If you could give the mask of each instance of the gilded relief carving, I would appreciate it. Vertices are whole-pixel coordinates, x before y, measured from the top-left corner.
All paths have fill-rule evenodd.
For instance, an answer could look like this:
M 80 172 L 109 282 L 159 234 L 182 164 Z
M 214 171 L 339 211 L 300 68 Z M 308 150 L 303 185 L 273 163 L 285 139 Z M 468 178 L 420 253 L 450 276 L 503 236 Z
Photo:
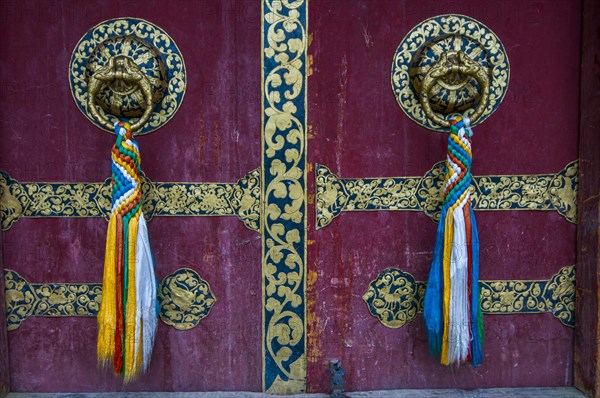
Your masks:
M 259 232 L 261 196 L 261 182 L 260 169 L 255 169 L 249 173 L 235 184 L 232 191 L 227 197 L 229 205 L 235 215 L 250 229 Z
M 510 71 L 507 55 L 500 40 L 489 28 L 477 20 L 463 15 L 451 14 L 437 16 L 424 21 L 411 30 L 402 41 L 397 49 L 392 63 L 391 84 L 398 103 L 405 114 L 414 122 L 429 129 L 442 132 L 447 130 L 427 116 L 419 100 L 419 93 L 424 80 L 429 70 L 438 64 L 443 54 L 454 52 L 462 52 L 466 57 L 482 67 L 487 73 L 489 81 L 489 98 L 481 117 L 473 123 L 474 126 L 484 121 L 498 108 L 506 93 L 508 86 Z M 475 111 L 476 105 L 480 100 L 481 82 L 471 76 L 459 73 L 451 73 L 438 80 L 429 92 L 429 102 L 433 111 L 447 115 L 454 113 L 462 113 L 470 117 Z
M 345 211 L 422 211 L 434 221 L 438 222 L 442 201 L 442 189 L 444 174 L 444 162 L 439 162 L 422 177 L 401 177 L 354 179 L 339 178 L 323 165 L 316 165 L 316 204 L 317 228 L 322 228 L 330 224 L 333 219 Z M 472 198 L 474 209 L 479 211 L 506 210 L 530 210 L 557 211 L 570 222 L 576 223 L 576 210 L 578 161 L 570 162 L 560 173 L 543 175 L 515 175 L 474 177 L 472 189 Z
M 236 183 L 154 183 L 144 177 L 144 211 L 149 219 L 156 216 L 236 216 L 249 228 L 263 234 L 264 389 L 274 393 L 304 392 L 306 374 L 305 353 L 306 349 L 305 290 L 306 256 L 306 150 L 305 113 L 306 1 L 263 0 L 263 115 L 263 176 L 257 168 Z M 324 227 L 343 211 L 382 210 L 400 210 L 423 211 L 434 220 L 438 219 L 441 202 L 440 185 L 443 178 L 443 165 L 437 164 L 423 177 L 406 177 L 378 179 L 340 179 L 323 166 L 317 166 L 317 228 Z M 3 172 L 0 182 L 2 228 L 7 229 L 21 217 L 107 217 L 110 204 L 109 182 L 99 183 L 19 183 Z M 500 176 L 480 177 L 485 187 L 475 186 L 474 201 L 481 200 L 480 210 L 520 209 L 537 210 L 557 210 L 573 223 L 576 215 L 577 163 L 573 161 L 572 167 L 560 173 L 526 180 L 526 176 Z M 14 329 L 29 316 L 94 316 L 101 296 L 96 284 L 30 284 L 13 271 L 7 270 L 13 280 L 10 289 L 7 281 L 7 301 Z M 193 328 L 208 314 L 215 300 L 209 285 L 192 270 L 182 269 L 166 277 L 160 285 L 161 319 L 181 331 Z M 422 308 L 425 286 L 403 271 L 391 269 L 372 284 L 364 298 L 373 314 L 389 327 L 400 327 L 413 319 Z M 545 308 L 566 324 L 573 323 L 573 275 L 556 275 L 549 281 L 524 281 L 532 295 L 542 296 Z M 520 288 L 513 286 L 499 292 L 491 302 L 509 303 L 504 308 L 519 309 Z M 155 113 L 157 119 L 150 122 L 151 132 L 172 117 L 180 104 L 166 104 L 167 113 Z M 465 95 L 454 99 L 441 96 L 437 105 L 447 109 L 451 105 L 458 109 L 474 100 Z M 175 85 L 179 96 L 183 98 L 184 80 Z M 82 101 L 76 87 L 73 92 L 78 104 Z M 499 102 L 504 93 L 497 92 L 494 104 Z
M 15 330 L 29 317 L 55 317 L 96 316 L 100 307 L 102 296 L 102 283 L 30 283 L 15 271 L 6 268 L 4 272 L 7 321 L 7 327 L 8 331 Z M 159 286 L 160 317 L 165 323 L 174 327 L 179 330 L 187 330 L 194 327 L 209 314 L 211 308 L 216 300 L 207 281 L 203 280 L 196 272 L 190 269 L 184 268 L 166 276 Z
M 90 29 L 81 39 L 74 49 L 69 66 L 69 83 L 74 100 L 82 113 L 99 128 L 112 133 L 112 122 L 118 121 L 117 115 L 131 120 L 142 117 L 143 109 L 148 103 L 141 89 L 120 80 L 104 85 L 94 97 L 100 106 L 94 108 L 100 117 L 96 119 L 88 109 L 88 96 L 90 77 L 105 68 L 114 57 L 120 57 L 131 61 L 148 80 L 153 111 L 148 121 L 136 134 L 141 135 L 157 130 L 168 122 L 175 114 L 181 105 L 185 93 L 187 77 L 183 58 L 173 39 L 159 27 L 145 20 L 134 18 L 119 18 L 105 21 Z
M 566 266 L 548 280 L 512 280 L 480 281 L 480 305 L 483 313 L 490 314 L 517 314 L 550 313 L 566 326 L 575 327 L 575 266 Z M 384 326 L 392 328 L 399 328 L 415 319 L 418 313 L 422 312 L 426 286 L 426 282 L 415 281 L 414 277 L 410 274 L 394 268 L 383 270 L 369 286 L 367 292 L 363 295 L 363 299 L 367 305 L 370 313 L 380 321 Z
M 575 321 L 575 266 L 568 266 L 563 268 L 549 280 L 543 281 L 489 281 L 480 283 L 481 295 L 481 307 L 484 313 L 508 314 L 515 313 L 531 313 L 550 312 L 562 323 L 567 326 L 574 327 Z
M 508 314 L 515 312 L 528 313 L 546 312 L 546 302 L 542 294 L 548 281 L 541 281 L 531 282 L 516 280 L 518 281 L 489 281 L 480 283 L 481 308 L 485 313 Z
M 573 161 L 565 166 L 563 170 L 556 174 L 540 175 L 505 176 L 483 176 L 474 178 L 475 191 L 473 197 L 475 204 L 475 209 L 480 210 L 553 210 L 558 212 L 570 222 L 576 223 L 576 215 L 578 161 Z
M 29 205 L 30 201 L 28 196 L 22 186 L 15 180 L 10 177 L 6 172 L 0 171 L 0 219 L 3 231 L 9 229 L 23 214 Z
M 444 165 L 441 161 L 422 177 L 402 177 L 359 179 L 341 179 L 334 174 L 325 166 L 316 164 L 317 200 L 317 228 L 323 228 L 343 211 L 384 211 L 389 210 L 422 211 L 435 221 L 439 220 L 439 211 L 441 204 L 441 186 L 444 174 Z M 142 175 L 144 198 L 144 213 L 149 220 L 154 216 L 203 216 L 208 215 L 237 216 L 250 229 L 259 231 L 260 193 L 260 169 L 254 169 L 235 184 L 221 183 L 154 183 Z M 110 206 L 110 180 L 100 183 L 20 183 L 5 172 L 0 172 L 0 214 L 3 230 L 7 230 L 21 217 L 35 218 L 46 217 L 107 217 Z M 576 223 L 576 206 L 578 161 L 570 162 L 560 173 L 544 175 L 484 176 L 475 177 L 472 197 L 476 210 L 555 210 L 571 222 Z
M 306 321 L 305 317 L 306 253 L 306 51 L 307 44 L 306 29 L 306 0 L 293 1 L 262 0 L 263 19 L 262 24 L 264 34 L 262 43 L 263 87 L 263 127 L 262 131 L 263 153 L 263 180 L 262 189 L 263 207 L 261 229 L 263 240 L 262 264 L 263 274 L 263 343 L 264 347 L 263 390 L 275 394 L 287 394 L 304 392 L 306 383 Z
M 558 212 L 571 222 L 577 222 L 577 184 L 579 171 L 578 166 L 578 162 L 575 161 L 570 163 L 560 172 L 554 176 L 549 185 L 548 195 L 551 203 Z
M 30 205 L 22 216 L 43 217 L 97 217 L 104 216 L 105 209 L 98 207 L 98 199 L 102 204 L 102 197 L 96 198 L 101 191 L 102 185 L 98 184 L 78 183 L 67 184 L 55 183 L 36 183 L 32 184 L 22 184 L 30 200 Z
M 549 280 L 547 285 L 545 286 L 544 297 L 549 309 L 553 314 L 557 318 L 564 324 L 570 326 L 575 326 L 576 295 L 575 286 L 576 277 L 575 266 L 571 266 L 563 268 Z
M 158 293 L 160 304 L 160 317 L 163 322 L 179 330 L 186 330 L 194 328 L 203 319 L 208 315 L 216 300 L 207 282 L 199 277 L 199 275 L 193 270 L 185 268 L 180 269 L 165 277 L 160 285 Z
M 186 183 L 164 182 L 154 183 L 142 174 L 142 186 L 144 194 L 143 212 L 148 220 L 155 216 L 236 216 L 250 229 L 258 231 L 259 227 L 260 195 L 260 169 L 255 169 L 234 184 L 226 183 Z M 4 172 L 0 172 L 0 214 L 3 230 L 7 230 L 21 217 L 35 218 L 50 217 L 101 217 L 108 218 L 111 201 L 110 192 L 110 178 L 102 183 L 19 183 Z
M 391 328 L 398 328 L 410 322 L 416 317 L 417 313 L 422 311 L 425 294 L 425 284 L 421 282 L 416 282 L 414 278 L 411 274 L 396 269 L 390 268 L 381 273 L 376 280 L 372 281 L 363 299 L 367 304 L 372 315 L 376 316 L 380 321 L 384 325 Z
M 4 273 L 7 321 L 7 330 L 11 331 L 17 329 L 21 323 L 31 316 L 54 317 L 87 316 L 95 316 L 99 310 L 102 288 L 101 284 L 50 283 L 36 284 L 30 283 L 13 270 L 5 269 Z
M 420 203 L 420 209 L 430 218 L 436 222 L 438 222 L 442 205 L 443 205 L 443 184 L 445 176 L 445 162 L 438 162 L 424 175 L 419 184 L 417 191 L 418 202 Z

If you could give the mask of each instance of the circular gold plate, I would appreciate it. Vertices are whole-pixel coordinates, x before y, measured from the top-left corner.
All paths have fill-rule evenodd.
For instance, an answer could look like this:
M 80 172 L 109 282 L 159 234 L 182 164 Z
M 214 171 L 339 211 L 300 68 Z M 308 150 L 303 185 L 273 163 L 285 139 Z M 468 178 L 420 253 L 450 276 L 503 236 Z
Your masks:
M 91 116 L 87 109 L 87 89 L 90 76 L 108 63 L 109 59 L 116 56 L 130 57 L 148 78 L 152 87 L 152 106 L 154 110 L 148 122 L 135 135 L 146 134 L 158 129 L 167 123 L 179 109 L 184 97 L 186 86 L 186 71 L 183 57 L 171 37 L 159 27 L 145 20 L 134 18 L 119 18 L 105 21 L 91 29 L 83 36 L 74 49 L 69 66 L 69 79 L 72 95 L 80 111 L 99 128 L 111 132 Z M 99 114 L 108 120 L 115 121 L 122 119 L 134 122 L 143 114 L 144 98 L 138 86 L 125 84 L 121 81 L 116 80 L 103 86 L 96 96 L 97 109 Z
M 486 119 L 498 108 L 504 97 L 508 88 L 510 69 L 508 59 L 503 45 L 496 35 L 487 27 L 475 19 L 463 15 L 449 14 L 427 19 L 415 27 L 404 37 L 395 53 L 392 66 L 391 79 L 392 89 L 401 108 L 412 121 L 430 130 L 447 133 L 448 129 L 437 125 L 426 116 L 419 101 L 420 84 L 431 67 L 437 63 L 441 55 L 448 51 L 462 51 L 473 60 L 479 63 L 489 71 L 490 91 L 488 104 L 482 116 L 472 125 L 477 125 Z M 480 96 L 479 83 L 472 77 L 456 74 L 439 80 L 429 93 L 432 110 L 443 115 L 444 119 L 449 119 L 450 115 L 459 113 L 468 116 L 473 113 L 479 102 Z

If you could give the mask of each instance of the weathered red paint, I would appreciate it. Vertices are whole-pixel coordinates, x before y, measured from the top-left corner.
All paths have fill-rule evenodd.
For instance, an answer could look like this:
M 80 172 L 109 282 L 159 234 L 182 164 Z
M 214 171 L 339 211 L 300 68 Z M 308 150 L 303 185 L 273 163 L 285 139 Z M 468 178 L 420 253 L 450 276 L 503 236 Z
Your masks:
M 340 177 L 419 176 L 445 157 L 447 136 L 415 126 L 401 111 L 391 90 L 390 73 L 394 52 L 405 34 L 423 19 L 452 12 L 472 16 L 491 28 L 504 43 L 511 65 L 511 82 L 506 98 L 497 112 L 474 130 L 474 175 L 555 173 L 577 158 L 580 33 L 580 3 L 572 1 L 397 1 L 310 1 L 309 30 L 313 40 L 308 52 L 312 57 L 312 73 L 308 82 L 309 121 L 313 137 L 309 142 L 309 162 L 324 164 Z M 310 391 L 328 391 L 330 377 L 324 362 L 334 358 L 341 359 L 348 390 L 454 387 L 570 386 L 573 382 L 573 332 L 548 314 L 485 316 L 485 355 L 483 367 L 453 369 L 439 365 L 428 353 L 422 317 L 399 329 L 387 329 L 371 316 L 361 298 L 370 283 L 384 268 L 397 267 L 414 275 L 417 280 L 426 280 L 432 256 L 436 224 L 419 212 L 354 212 L 343 214 L 322 230 L 315 231 L 312 222 L 309 237 L 315 243 L 309 247 L 309 270 L 318 273 L 311 290 L 319 293 L 314 315 L 321 326 L 309 325 L 309 335 L 320 344 L 316 356 L 309 345 L 308 382 Z M 481 243 L 481 279 L 547 279 L 563 266 L 575 264 L 575 226 L 553 212 L 502 212 L 477 212 Z
M 66 74 L 71 51 L 83 33 L 102 20 L 122 16 L 142 17 L 161 26 L 174 38 L 184 57 L 188 73 L 188 91 L 179 113 L 162 130 L 140 138 L 144 172 L 154 181 L 233 181 L 260 165 L 260 3 L 255 1 L 93 1 L 52 1 L 4 1 L 0 15 L 0 131 L 2 135 L 0 167 L 20 181 L 102 181 L 110 175 L 108 152 L 114 137 L 93 127 L 76 108 L 69 92 Z M 336 1 L 310 0 L 311 75 L 308 83 L 309 161 L 325 164 L 342 177 L 422 175 L 445 155 L 446 137 L 412 125 L 397 106 L 389 81 L 393 53 L 405 33 L 425 18 L 446 13 L 462 13 L 478 19 L 493 29 L 506 46 L 511 64 L 511 86 L 502 107 L 475 131 L 474 174 L 554 173 L 577 157 L 580 4 L 576 1 L 402 1 Z M 327 359 L 340 358 L 346 371 L 347 390 L 413 387 L 466 387 L 572 385 L 572 332 L 549 315 L 486 316 L 485 364 L 479 368 L 447 369 L 428 356 L 421 316 L 401 329 L 386 329 L 369 315 L 361 297 L 370 281 L 384 268 L 396 266 L 425 281 L 434 242 L 435 225 L 423 213 L 383 212 L 344 214 L 323 230 L 314 231 L 314 203 L 309 206 L 308 287 L 308 384 L 312 391 L 328 391 Z M 9 333 L 12 386 L 13 391 L 210 390 L 259 390 L 261 386 L 261 284 L 259 236 L 231 217 L 225 218 L 155 218 L 149 225 L 160 278 L 180 267 L 191 267 L 209 281 L 218 300 L 210 316 L 191 331 L 179 332 L 161 323 L 150 374 L 126 388 L 110 374 L 96 370 L 95 355 L 96 322 L 93 318 L 30 318 L 15 332 Z M 563 266 L 575 263 L 575 228 L 556 213 L 537 212 L 477 213 L 482 243 L 482 279 L 546 279 Z M 100 282 L 106 222 L 100 219 L 22 220 L 2 235 L 5 265 L 33 282 Z M 314 193 L 314 177 L 311 173 L 309 192 Z
M 123 16 L 142 18 L 159 25 L 174 39 L 184 57 L 188 75 L 186 96 L 176 116 L 161 130 L 139 138 L 143 171 L 154 181 L 205 181 L 234 182 L 260 165 L 260 3 L 252 1 L 91 1 L 3 1 L 0 14 L 1 139 L 0 167 L 19 181 L 103 181 L 110 176 L 110 150 L 115 137 L 96 128 L 79 112 L 71 96 L 67 76 L 71 52 L 85 32 L 103 20 Z M 149 374 L 126 388 L 109 372 L 95 369 L 96 321 L 92 318 L 30 318 L 9 335 L 10 368 L 13 391 L 100 391 L 133 390 L 138 391 L 261 390 L 261 238 L 234 217 L 170 218 L 155 218 L 148 224 L 159 279 L 181 267 L 193 268 L 210 283 L 217 300 L 210 315 L 194 329 L 182 332 L 159 323 L 157 341 Z M 101 282 L 107 221 L 96 219 L 22 219 L 2 235 L 5 267 L 15 270 L 31 282 Z
M 600 397 L 600 362 L 599 329 L 600 245 L 599 237 L 600 231 L 600 117 L 598 113 L 600 106 L 600 6 L 599 2 L 584 0 L 583 5 L 581 95 L 580 154 L 580 165 L 578 214 L 579 218 L 578 231 L 577 308 L 577 324 L 575 336 L 575 363 L 574 367 L 575 385 L 590 396 Z
M 3 253 L 1 237 L 2 237 L 2 232 L 0 232 L 0 398 L 5 393 L 10 392 L 10 375 L 9 366 L 8 341 L 6 323 L 6 315 L 4 291 L 4 282 L 3 273 L 4 269 L 3 262 Z

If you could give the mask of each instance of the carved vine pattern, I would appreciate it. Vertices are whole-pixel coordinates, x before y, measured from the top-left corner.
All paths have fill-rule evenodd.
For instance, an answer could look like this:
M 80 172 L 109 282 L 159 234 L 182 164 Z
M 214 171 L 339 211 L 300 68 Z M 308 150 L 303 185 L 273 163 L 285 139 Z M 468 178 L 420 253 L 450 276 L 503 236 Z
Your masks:
M 79 316 L 90 317 L 97 316 L 102 298 L 102 285 L 98 283 L 30 283 L 15 271 L 5 268 L 4 274 L 7 321 L 7 327 L 9 331 L 15 330 L 29 317 L 72 317 Z M 187 330 L 194 327 L 204 318 L 208 315 L 216 300 L 207 281 L 203 280 L 194 270 L 183 268 L 165 277 L 159 286 L 160 317 L 164 323 L 170 325 L 179 330 Z
M 548 280 L 510 280 L 480 281 L 480 306 L 483 313 L 492 314 L 521 314 L 550 313 L 566 326 L 575 327 L 575 266 L 566 266 Z M 385 326 L 391 328 L 399 328 L 415 319 L 418 313 L 422 312 L 423 308 L 426 286 L 426 282 L 415 281 L 414 277 L 409 273 L 393 268 L 389 268 L 380 273 L 376 279 L 372 281 L 363 297 L 370 313 L 375 317 Z
M 322 228 L 330 224 L 333 219 L 345 211 L 422 211 L 434 221 L 438 222 L 443 198 L 442 188 L 445 172 L 444 162 L 436 163 L 423 177 L 366 178 L 362 179 L 339 178 L 323 165 L 316 165 L 316 206 L 317 228 Z M 486 176 L 474 177 L 472 188 L 472 198 L 474 209 L 480 211 L 513 210 L 529 210 L 556 211 L 571 223 L 576 223 L 577 213 L 577 187 L 578 161 L 573 161 L 557 174 Z
M 162 182 L 154 183 L 142 175 L 142 186 L 144 194 L 143 210 L 148 220 L 156 216 L 237 216 L 250 230 L 259 231 L 260 193 L 260 169 L 255 169 L 234 184 L 226 183 L 190 183 Z M 108 220 L 111 200 L 110 178 L 102 183 L 65 183 L 61 182 L 49 183 L 20 183 L 4 172 L 0 172 L 0 216 L 3 230 L 7 230 L 21 217 L 33 218 L 50 217 L 103 217 Z
M 264 200 L 262 218 L 263 251 L 264 315 L 264 370 L 263 389 L 271 393 L 298 393 L 304 391 L 306 374 L 306 352 L 305 298 L 306 184 L 306 131 L 305 127 L 306 75 L 306 2 L 302 0 L 263 0 L 263 122 L 263 196 Z

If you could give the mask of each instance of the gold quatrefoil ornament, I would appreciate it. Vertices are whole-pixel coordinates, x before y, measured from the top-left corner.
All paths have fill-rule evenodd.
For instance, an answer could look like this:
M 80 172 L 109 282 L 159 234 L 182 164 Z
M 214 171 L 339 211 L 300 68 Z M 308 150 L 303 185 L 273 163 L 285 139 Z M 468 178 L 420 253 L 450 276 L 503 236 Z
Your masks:
M 504 47 L 496 35 L 487 27 L 475 19 L 463 15 L 449 14 L 427 19 L 412 29 L 401 42 L 395 54 L 392 66 L 391 82 L 394 93 L 401 108 L 412 121 L 430 130 L 441 132 L 449 132 L 449 120 L 453 115 L 460 114 L 470 118 L 473 127 L 489 117 L 500 105 L 508 88 L 510 71 L 508 59 Z
M 159 27 L 145 20 L 134 18 L 120 18 L 102 22 L 86 33 L 74 48 L 69 67 L 69 77 L 71 92 L 80 111 L 99 128 L 112 133 L 114 128 L 114 123 L 120 120 L 130 121 L 132 129 L 137 135 L 147 134 L 160 128 L 172 118 L 182 103 L 186 87 L 186 71 L 183 57 L 171 37 Z

